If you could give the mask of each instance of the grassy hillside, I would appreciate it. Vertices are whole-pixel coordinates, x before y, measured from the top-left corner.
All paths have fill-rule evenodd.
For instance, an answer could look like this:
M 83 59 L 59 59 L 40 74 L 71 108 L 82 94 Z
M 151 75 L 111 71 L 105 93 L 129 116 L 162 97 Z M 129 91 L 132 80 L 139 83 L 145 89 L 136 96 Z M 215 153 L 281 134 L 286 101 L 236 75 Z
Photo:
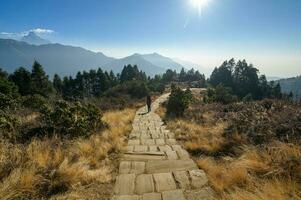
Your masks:
M 167 116 L 165 106 L 162 106 L 158 112 L 165 120 L 169 129 L 175 133 L 177 138 L 190 153 L 201 169 L 205 170 L 209 178 L 210 184 L 217 194 L 216 200 L 268 200 L 272 199 L 283 200 L 301 200 L 301 108 L 300 104 L 294 104 L 287 101 L 273 100 L 252 101 L 247 103 L 238 102 L 225 105 L 214 103 L 203 103 L 203 95 L 194 91 L 194 101 L 184 113 L 182 117 L 175 118 Z
M 109 199 L 112 189 L 112 183 L 117 168 L 116 155 L 123 147 L 125 135 L 131 131 L 131 123 L 134 117 L 135 109 L 125 109 L 118 111 L 111 111 L 104 113 L 102 120 L 107 123 L 108 128 L 94 133 L 89 138 L 79 138 L 72 140 L 63 139 L 55 137 L 39 139 L 35 139 L 25 144 L 15 144 L 5 140 L 1 140 L 0 151 L 0 189 L 1 199 L 5 200 L 12 199 Z M 31 120 L 35 120 L 34 116 Z

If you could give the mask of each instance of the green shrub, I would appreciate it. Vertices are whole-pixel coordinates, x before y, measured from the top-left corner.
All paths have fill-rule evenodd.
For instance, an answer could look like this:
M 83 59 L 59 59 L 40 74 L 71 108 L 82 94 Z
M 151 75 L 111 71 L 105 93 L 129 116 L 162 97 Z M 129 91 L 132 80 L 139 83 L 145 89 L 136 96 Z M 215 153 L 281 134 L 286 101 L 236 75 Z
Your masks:
M 17 127 L 21 124 L 20 123 L 14 116 L 3 111 L 0 111 L 0 137 L 2 138 L 11 139 L 15 139 L 16 131 Z
M 124 95 L 129 95 L 132 97 L 136 98 L 140 98 L 144 97 L 148 94 L 149 90 L 145 82 L 141 81 L 128 81 L 126 82 L 125 82 L 120 85 L 118 85 L 114 87 L 106 92 L 106 96 L 112 97 L 116 97 Z
M 39 110 L 48 103 L 46 98 L 38 94 L 33 94 L 35 95 L 31 95 L 23 97 L 23 102 L 22 102 L 24 107 L 31 108 L 37 110 Z
M 2 110 L 11 109 L 15 109 L 19 106 L 19 102 L 18 98 L 15 98 L 9 95 L 6 95 L 0 92 L 0 109 Z
M 190 90 L 188 89 L 185 91 L 184 92 L 181 88 L 174 86 L 176 85 L 172 85 L 171 92 L 167 105 L 167 114 L 170 116 L 174 116 L 178 117 L 183 115 L 185 111 L 189 106 L 192 100 L 192 94 Z
M 50 133 L 63 136 L 64 137 L 72 137 L 70 138 L 81 136 L 87 136 L 103 128 L 105 124 L 101 121 L 102 115 L 101 110 L 94 105 L 90 104 L 84 105 L 79 102 L 73 103 L 69 103 L 65 101 L 56 101 L 53 110 L 49 107 L 45 106 L 42 112 L 42 119 L 47 128 Z
M 224 104 L 228 104 L 237 101 L 237 97 L 233 95 L 232 94 L 231 88 L 225 87 L 221 84 L 220 84 L 214 88 L 208 88 L 206 94 L 205 102 L 210 103 L 215 102 Z

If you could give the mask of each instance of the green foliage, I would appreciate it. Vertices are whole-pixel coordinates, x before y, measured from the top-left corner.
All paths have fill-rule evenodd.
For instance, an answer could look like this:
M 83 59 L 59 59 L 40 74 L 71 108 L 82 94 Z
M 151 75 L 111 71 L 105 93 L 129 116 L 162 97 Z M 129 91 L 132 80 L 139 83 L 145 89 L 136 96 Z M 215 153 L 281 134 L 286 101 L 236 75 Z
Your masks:
M 0 138 L 13 139 L 14 139 L 15 134 L 16 132 L 16 128 L 20 125 L 20 121 L 15 117 L 9 113 L 2 111 L 0 111 Z
M 73 103 L 69 103 L 65 101 L 58 101 L 54 103 L 54 108 L 52 108 L 45 106 L 42 111 L 42 119 L 45 125 L 50 133 L 70 138 L 81 136 L 88 136 L 94 132 L 98 131 L 106 125 L 101 121 L 102 114 L 99 108 L 92 104 L 83 105 L 79 102 Z
M 184 91 L 180 88 L 174 85 L 172 85 L 171 92 L 167 105 L 167 114 L 170 116 L 177 116 L 175 117 L 183 116 L 183 115 L 185 111 L 189 106 L 192 101 L 192 94 L 190 90 L 188 89 Z
M 55 74 L 53 80 L 53 86 L 57 93 L 57 94 L 62 95 L 63 89 L 63 82 L 58 74 Z
M 29 95 L 32 94 L 31 87 L 31 74 L 29 71 L 22 67 L 21 67 L 14 72 L 14 73 L 9 76 L 9 79 L 17 85 L 19 93 L 23 96 Z
M 48 79 L 48 77 L 40 64 L 36 61 L 35 61 L 32 68 L 31 79 L 31 94 L 39 94 L 46 97 L 49 96 L 49 95 L 53 90 L 51 82 Z
M 23 97 L 22 101 L 23 105 L 24 106 L 28 108 L 31 108 L 35 110 L 39 110 L 41 109 L 48 103 L 46 98 L 38 94 L 33 94 L 35 95 L 30 95 Z
M 237 100 L 237 99 L 233 94 L 232 96 L 232 92 L 231 88 L 227 87 L 224 87 L 221 83 L 214 88 L 208 88 L 206 94 L 204 101 L 208 103 L 216 102 L 224 104 L 228 104 L 233 102 Z
M 127 65 L 126 67 L 125 65 L 121 73 L 120 78 L 121 83 L 129 81 L 138 80 L 144 80 L 144 82 L 147 78 L 146 74 L 143 72 L 138 70 L 138 67 L 136 65 L 132 66 L 133 65 Z
M 126 82 L 123 82 L 125 83 L 116 86 L 108 91 L 107 90 L 106 96 L 116 97 L 124 95 L 129 95 L 132 97 L 136 98 L 140 98 L 144 97 L 148 94 L 149 90 L 145 82 L 141 81 L 130 81 Z
M 248 64 L 245 60 L 239 60 L 236 64 L 234 58 L 229 61 L 225 61 L 219 68 L 215 68 L 211 76 L 209 81 L 212 86 L 216 88 L 219 84 L 223 84 L 226 88 L 227 87 L 231 88 L 232 92 L 241 99 L 250 94 L 253 99 L 274 98 L 282 98 L 280 85 L 273 85 L 273 83 L 269 84 L 266 79 L 265 75 L 258 77 L 258 69 L 253 66 L 252 64 Z
M 18 102 L 19 95 L 17 90 L 17 86 L 12 82 L 8 80 L 7 76 L 5 73 L 2 73 L 1 77 L 0 75 L 0 109 L 2 110 L 10 108 L 14 108 L 13 109 L 17 106 Z

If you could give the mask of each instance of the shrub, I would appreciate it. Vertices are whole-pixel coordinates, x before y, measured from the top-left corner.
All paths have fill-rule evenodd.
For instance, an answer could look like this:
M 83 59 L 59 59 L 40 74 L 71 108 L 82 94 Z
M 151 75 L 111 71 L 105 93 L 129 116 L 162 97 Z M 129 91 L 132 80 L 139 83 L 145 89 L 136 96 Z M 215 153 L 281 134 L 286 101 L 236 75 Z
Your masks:
M 185 91 L 184 91 L 178 87 L 177 87 L 174 85 L 172 85 L 171 92 L 167 105 L 167 114 L 170 115 L 178 117 L 183 115 L 185 111 L 189 106 L 192 100 L 192 94 L 190 90 L 188 89 Z
M 225 87 L 221 84 L 220 84 L 214 88 L 208 88 L 206 95 L 205 101 L 208 103 L 215 102 L 221 103 L 224 104 L 228 104 L 233 102 L 237 100 L 237 97 L 233 95 L 232 94 L 231 88 Z
M 42 119 L 47 128 L 50 133 L 60 135 L 66 137 L 70 137 L 87 136 L 91 135 L 94 131 L 98 131 L 104 127 L 104 124 L 101 119 L 102 118 L 102 114 L 99 108 L 92 104 L 83 105 L 79 102 L 73 103 L 69 103 L 65 101 L 56 101 L 53 109 L 45 106 L 42 111 Z
M 3 111 L 0 111 L 0 137 L 3 138 L 10 139 L 14 139 L 14 138 L 16 131 L 17 128 L 20 123 L 15 117 L 10 114 L 7 113 Z
M 106 96 L 112 97 L 116 97 L 124 95 L 130 95 L 131 97 L 140 98 L 144 97 L 148 94 L 149 90 L 145 82 L 141 81 L 127 81 L 120 85 L 118 85 L 114 87 L 106 92 Z
M 44 97 L 38 94 L 34 94 L 34 95 L 25 96 L 23 99 L 23 106 L 37 110 L 39 110 L 44 106 L 45 106 L 46 103 L 47 105 L 47 99 Z

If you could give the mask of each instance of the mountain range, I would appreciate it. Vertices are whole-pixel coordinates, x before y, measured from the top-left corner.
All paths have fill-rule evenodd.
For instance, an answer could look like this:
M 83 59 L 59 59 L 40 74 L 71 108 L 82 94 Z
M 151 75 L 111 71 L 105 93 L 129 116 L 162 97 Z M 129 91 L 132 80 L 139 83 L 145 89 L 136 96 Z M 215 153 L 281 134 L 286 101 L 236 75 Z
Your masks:
M 172 59 L 161 55 L 157 53 L 147 54 L 133 54 L 133 55 L 118 59 L 104 55 L 103 53 L 90 51 L 80 47 L 77 47 L 55 43 L 51 43 L 41 38 L 33 33 L 29 33 L 26 37 L 23 37 L 20 41 L 9 39 L 0 39 L 0 67 L 8 72 L 12 72 L 19 67 L 23 66 L 29 70 L 35 60 L 41 63 L 47 73 L 52 76 L 56 73 L 62 76 L 74 75 L 79 71 L 100 68 L 108 71 L 112 70 L 116 73 L 120 73 L 124 66 L 129 64 L 136 65 L 149 76 L 153 76 L 156 74 L 162 74 L 168 69 L 180 71 L 184 66 Z

